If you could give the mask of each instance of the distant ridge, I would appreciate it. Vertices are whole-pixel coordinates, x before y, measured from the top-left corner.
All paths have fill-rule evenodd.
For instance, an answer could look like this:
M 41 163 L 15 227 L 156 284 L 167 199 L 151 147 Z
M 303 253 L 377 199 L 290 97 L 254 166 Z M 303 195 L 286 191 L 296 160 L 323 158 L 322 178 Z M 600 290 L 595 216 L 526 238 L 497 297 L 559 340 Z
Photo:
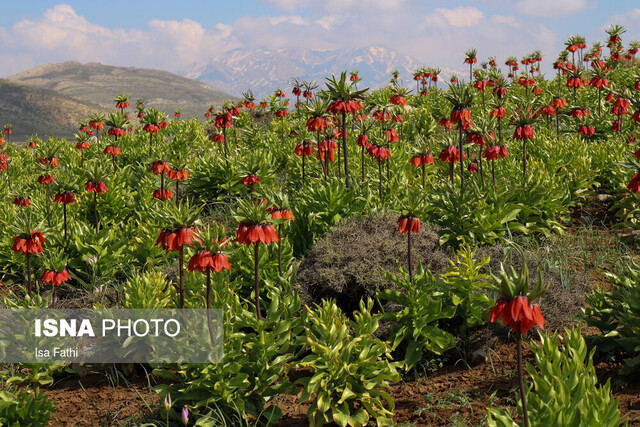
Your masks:
M 57 91 L 65 95 L 70 96 L 103 106 L 107 111 L 115 108 L 114 98 L 119 92 L 130 95 L 131 111 L 135 108 L 136 99 L 141 98 L 147 107 L 155 107 L 171 116 L 176 108 L 181 108 L 184 118 L 201 117 L 210 105 L 218 105 L 233 97 L 211 87 L 204 83 L 177 75 L 166 71 L 143 68 L 111 66 L 93 62 L 85 64 L 72 61 L 46 64 L 9 76 L 8 79 L 41 88 Z
M 8 136 L 9 141 L 15 141 L 24 142 L 28 136 L 36 135 L 43 139 L 49 136 L 72 138 L 78 127 L 78 122 L 93 113 L 105 110 L 102 106 L 69 96 L 53 90 L 31 86 L 18 82 L 0 78 L 0 127 L 10 123 L 13 127 L 13 134 Z

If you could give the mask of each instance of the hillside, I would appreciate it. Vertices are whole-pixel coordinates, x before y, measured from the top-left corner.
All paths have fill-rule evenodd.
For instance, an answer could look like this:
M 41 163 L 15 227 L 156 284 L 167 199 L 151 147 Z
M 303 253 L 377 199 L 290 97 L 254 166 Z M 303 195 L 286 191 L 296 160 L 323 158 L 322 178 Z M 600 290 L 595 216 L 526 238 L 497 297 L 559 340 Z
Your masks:
M 0 127 L 8 123 L 13 124 L 13 134 L 9 137 L 10 141 L 23 141 L 29 136 L 36 134 L 41 138 L 45 138 L 49 135 L 59 137 L 71 138 L 77 129 L 78 122 L 96 112 L 105 110 L 100 105 L 75 98 L 50 89 L 35 87 L 18 82 L 0 78 Z
M 165 71 L 141 68 L 109 66 L 97 63 L 82 64 L 78 62 L 68 62 L 48 64 L 36 67 L 8 77 L 8 79 L 39 87 L 54 90 L 63 94 L 99 104 L 108 109 L 114 109 L 113 98 L 119 93 L 128 93 L 133 110 L 137 98 L 143 99 L 147 107 L 153 106 L 169 114 L 173 113 L 176 108 L 182 109 L 183 117 L 188 118 L 202 115 L 211 104 L 219 105 L 224 101 L 233 97 L 210 87 L 206 84 Z

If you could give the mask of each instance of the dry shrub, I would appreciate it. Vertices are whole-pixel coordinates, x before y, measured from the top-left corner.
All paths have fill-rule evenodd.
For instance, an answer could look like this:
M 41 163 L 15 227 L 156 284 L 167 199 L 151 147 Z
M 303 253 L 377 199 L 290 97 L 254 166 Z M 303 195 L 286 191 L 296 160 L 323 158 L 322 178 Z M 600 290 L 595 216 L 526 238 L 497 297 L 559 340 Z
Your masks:
M 302 260 L 297 278 L 303 302 L 308 303 L 319 303 L 322 299 L 333 298 L 347 314 L 357 309 L 360 298 L 375 297 L 376 292 L 391 287 L 392 283 L 385 278 L 384 270 L 397 275 L 399 264 L 406 267 L 407 238 L 396 232 L 398 214 L 384 213 L 362 218 L 352 218 L 341 222 L 313 247 L 308 255 Z M 547 328 L 553 330 L 572 325 L 585 301 L 584 294 L 588 285 L 580 273 L 574 273 L 570 279 L 573 285 L 569 290 L 563 286 L 560 271 L 556 268 L 547 269 L 542 262 L 543 281 L 550 284 L 549 292 L 538 301 L 547 321 Z M 426 224 L 422 223 L 420 233 L 412 237 L 414 270 L 419 262 L 436 276 L 445 271 L 453 257 L 451 252 L 437 246 L 438 234 Z M 522 256 L 514 250 L 497 245 L 478 249 L 476 257 L 486 254 L 492 259 L 483 273 L 499 275 L 501 263 L 519 270 L 523 262 Z M 487 326 L 474 334 L 471 341 L 485 341 L 491 336 L 506 336 L 506 327 Z M 538 259 L 532 253 L 525 253 L 532 283 L 537 279 Z

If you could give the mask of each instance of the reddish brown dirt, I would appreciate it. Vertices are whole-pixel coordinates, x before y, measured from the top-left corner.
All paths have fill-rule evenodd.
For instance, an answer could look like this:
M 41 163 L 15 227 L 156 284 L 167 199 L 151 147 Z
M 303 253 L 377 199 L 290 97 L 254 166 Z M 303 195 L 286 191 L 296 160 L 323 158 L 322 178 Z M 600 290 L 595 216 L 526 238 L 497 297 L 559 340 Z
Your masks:
M 119 426 L 125 423 L 139 420 L 150 414 L 148 407 L 155 410 L 160 402 L 158 395 L 149 389 L 147 379 L 144 375 L 137 374 L 128 379 L 129 383 L 120 378 L 116 381 L 112 375 L 108 377 L 103 374 L 94 374 L 83 377 L 68 378 L 45 390 L 45 394 L 57 403 L 57 411 L 55 417 L 49 426 Z M 111 383 L 107 378 L 112 378 Z
M 445 366 L 424 378 L 393 384 L 390 392 L 396 404 L 394 422 L 400 425 L 430 426 L 469 425 L 484 425 L 491 394 L 496 393 L 490 404 L 495 407 L 504 406 L 512 407 L 517 389 L 515 347 L 513 343 L 502 343 L 489 351 L 490 361 L 469 369 L 464 366 Z M 157 395 L 149 390 L 147 380 L 143 375 L 137 375 L 130 379 L 128 384 L 121 380 L 119 384 L 109 383 L 103 373 L 79 378 L 69 378 L 44 391 L 48 396 L 56 401 L 58 406 L 52 426 L 118 426 L 136 421 L 150 415 L 147 405 L 153 410 L 157 408 L 160 401 Z M 601 363 L 596 366 L 601 382 L 611 380 L 615 397 L 620 401 L 619 407 L 623 417 L 630 421 L 629 425 L 640 425 L 640 382 L 622 378 L 617 374 L 622 364 Z M 310 404 L 298 404 L 300 393 L 296 395 L 280 395 L 275 400 L 284 413 L 279 426 L 303 427 L 308 425 L 306 412 Z M 533 362 L 525 345 L 524 353 L 525 361 Z M 587 330 L 586 334 L 598 332 Z M 630 385 L 623 385 L 625 381 Z

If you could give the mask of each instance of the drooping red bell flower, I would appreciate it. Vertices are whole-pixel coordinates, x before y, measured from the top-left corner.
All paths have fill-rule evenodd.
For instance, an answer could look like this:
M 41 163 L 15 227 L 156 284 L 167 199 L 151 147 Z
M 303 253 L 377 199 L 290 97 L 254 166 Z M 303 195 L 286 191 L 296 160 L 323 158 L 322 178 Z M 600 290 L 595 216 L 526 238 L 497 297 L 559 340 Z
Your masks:
M 216 134 L 212 136 L 211 140 L 214 142 L 224 143 L 225 139 L 224 135 L 220 134 Z
M 148 123 L 143 126 L 143 131 L 153 134 L 157 134 L 159 132 L 159 128 L 157 125 L 149 123 Z
M 107 134 L 111 136 L 120 137 L 124 136 L 126 133 L 124 129 L 117 127 L 113 127 L 108 130 Z
M 434 165 L 434 159 L 432 153 L 427 153 L 429 154 L 423 154 L 415 155 L 411 158 L 410 163 L 414 166 L 419 167 L 425 165 Z
M 253 243 L 259 242 L 264 244 L 268 244 L 279 241 L 279 237 L 272 224 L 260 224 L 240 223 L 237 232 L 236 241 L 240 244 L 244 244 L 248 247 Z
M 369 141 L 369 137 L 366 135 L 360 135 L 356 141 L 358 146 L 367 148 L 371 145 Z
M 43 185 L 48 185 L 52 183 L 55 179 L 55 177 L 51 175 L 47 176 L 48 175 L 42 175 L 38 177 L 37 182 Z
M 580 125 L 578 131 L 581 135 L 589 137 L 590 136 L 595 135 L 595 128 L 592 126 Z
M 478 167 L 477 163 L 473 162 L 470 162 L 468 165 L 467 169 L 469 173 L 473 173 L 471 174 L 477 173 L 478 169 Z
M 391 157 L 390 151 L 387 147 L 375 145 L 376 144 L 373 144 L 367 149 L 367 153 L 372 157 L 379 161 L 379 162 Z
M 482 157 L 487 159 L 488 160 L 494 160 L 498 158 L 500 153 L 500 147 L 496 145 L 488 148 L 483 152 Z
M 163 229 L 156 241 L 156 245 L 160 245 L 164 251 L 169 251 L 167 250 L 176 251 L 181 250 L 184 245 L 193 245 L 193 241 L 192 239 L 195 229 L 193 228 L 181 228 L 177 229 Z
M 541 108 L 540 109 L 540 114 L 547 116 L 552 116 L 556 114 L 556 112 L 555 108 L 551 105 L 547 106 L 545 106 Z
M 567 102 L 565 98 L 555 98 L 553 101 L 552 106 L 557 109 L 560 108 L 566 107 L 567 106 Z
M 152 197 L 156 199 L 164 201 L 173 199 L 174 195 L 173 191 L 166 189 L 156 189 L 153 193 Z
M 90 193 L 93 192 L 100 194 L 101 194 L 105 193 L 108 189 L 105 183 L 103 182 L 95 182 L 88 180 L 85 185 L 85 190 Z
M 76 145 L 76 149 L 85 150 L 89 149 L 90 147 L 90 143 L 88 142 L 78 142 Z
M 51 157 L 49 158 L 41 157 L 38 159 L 38 163 L 43 166 L 51 168 L 55 168 L 55 167 L 59 166 L 59 162 L 57 158 L 58 157 Z
M 499 298 L 494 306 L 489 312 L 491 322 L 500 321 L 506 326 L 511 328 L 514 333 L 518 332 L 523 333 L 533 329 L 534 325 L 538 325 L 542 329 L 544 329 L 545 320 L 538 305 L 536 304 L 530 304 L 526 296 L 519 295 L 509 300 Z
M 221 272 L 225 270 L 233 270 L 226 254 L 221 252 L 214 254 L 208 251 L 199 251 L 196 255 L 192 257 L 188 265 L 189 272 L 196 270 L 204 274 L 207 270 L 215 272 Z
M 306 124 L 308 130 L 311 132 L 323 131 L 326 127 L 326 121 L 324 118 L 320 117 L 313 117 L 309 118 Z
M 634 175 L 631 180 L 627 186 L 628 189 L 634 193 L 639 194 L 640 194 L 640 172 L 639 172 L 635 174 Z
M 43 274 L 40 279 L 41 282 L 44 282 L 55 286 L 64 284 L 67 281 L 71 279 L 70 275 L 66 269 L 64 269 L 60 272 L 56 272 L 52 270 L 46 270 Z
M 445 118 L 441 118 L 439 122 L 439 124 L 446 128 L 447 130 L 451 130 L 453 125 L 452 121 Z
M 461 122 L 464 124 L 468 124 L 471 120 L 470 114 L 470 110 L 465 108 L 461 109 L 453 109 L 450 115 L 450 121 L 454 124 L 456 124 Z
M 183 181 L 188 179 L 189 173 L 187 169 L 184 169 L 178 170 L 170 168 L 168 172 L 167 171 L 167 176 L 171 179 L 175 181 Z
M 397 94 L 395 94 L 390 97 L 389 103 L 395 105 L 407 106 L 407 101 L 405 97 L 401 95 Z
M 158 175 L 164 174 L 168 173 L 171 169 L 168 162 L 166 162 L 161 160 L 157 160 L 151 165 L 150 169 L 153 174 Z
M 26 236 L 20 235 L 12 238 L 13 242 L 12 251 L 25 255 L 30 254 L 39 254 L 43 251 L 42 245 L 46 240 L 43 235 L 41 231 L 33 231 L 31 234 Z
M 439 159 L 444 162 L 454 163 L 458 163 L 460 160 L 460 151 L 454 145 L 450 145 L 450 146 L 442 150 L 439 156 Z M 463 158 L 466 159 L 466 156 Z
M 103 152 L 103 153 L 108 155 L 115 156 L 121 155 L 121 150 L 119 147 L 110 145 L 106 147 L 105 148 Z
M 514 132 L 513 139 L 519 139 L 517 140 L 527 139 L 531 139 L 535 138 L 535 133 L 531 125 L 523 125 L 521 126 L 517 126 Z
M 58 203 L 69 204 L 75 202 L 75 196 L 72 192 L 68 191 L 63 191 L 65 192 L 55 194 L 54 199 L 55 202 Z
M 268 212 L 270 212 L 272 219 L 282 219 L 286 221 L 294 220 L 294 216 L 292 210 L 290 209 L 280 209 L 270 208 L 269 207 Z
M 313 155 L 314 148 L 314 144 L 309 141 L 305 141 L 302 143 L 298 143 L 294 149 L 294 153 L 299 156 L 309 156 Z
M 13 200 L 13 204 L 18 205 L 16 206 L 26 207 L 30 206 L 30 199 L 26 198 L 23 198 L 18 196 Z
M 503 107 L 499 107 L 494 109 L 493 109 L 490 114 L 491 117 L 499 119 L 504 118 L 506 115 L 506 109 Z
M 420 218 L 416 217 L 412 215 L 401 215 L 397 221 L 398 227 L 397 231 L 404 235 L 408 232 L 416 234 L 420 231 Z
M 241 179 L 241 184 L 242 184 L 248 187 L 250 187 L 256 184 L 260 183 L 259 177 L 254 174 L 250 174 Z
M 386 131 L 387 137 L 388 142 L 390 143 L 395 142 L 399 142 L 400 140 L 399 136 L 395 130 L 396 129 L 391 128 Z

